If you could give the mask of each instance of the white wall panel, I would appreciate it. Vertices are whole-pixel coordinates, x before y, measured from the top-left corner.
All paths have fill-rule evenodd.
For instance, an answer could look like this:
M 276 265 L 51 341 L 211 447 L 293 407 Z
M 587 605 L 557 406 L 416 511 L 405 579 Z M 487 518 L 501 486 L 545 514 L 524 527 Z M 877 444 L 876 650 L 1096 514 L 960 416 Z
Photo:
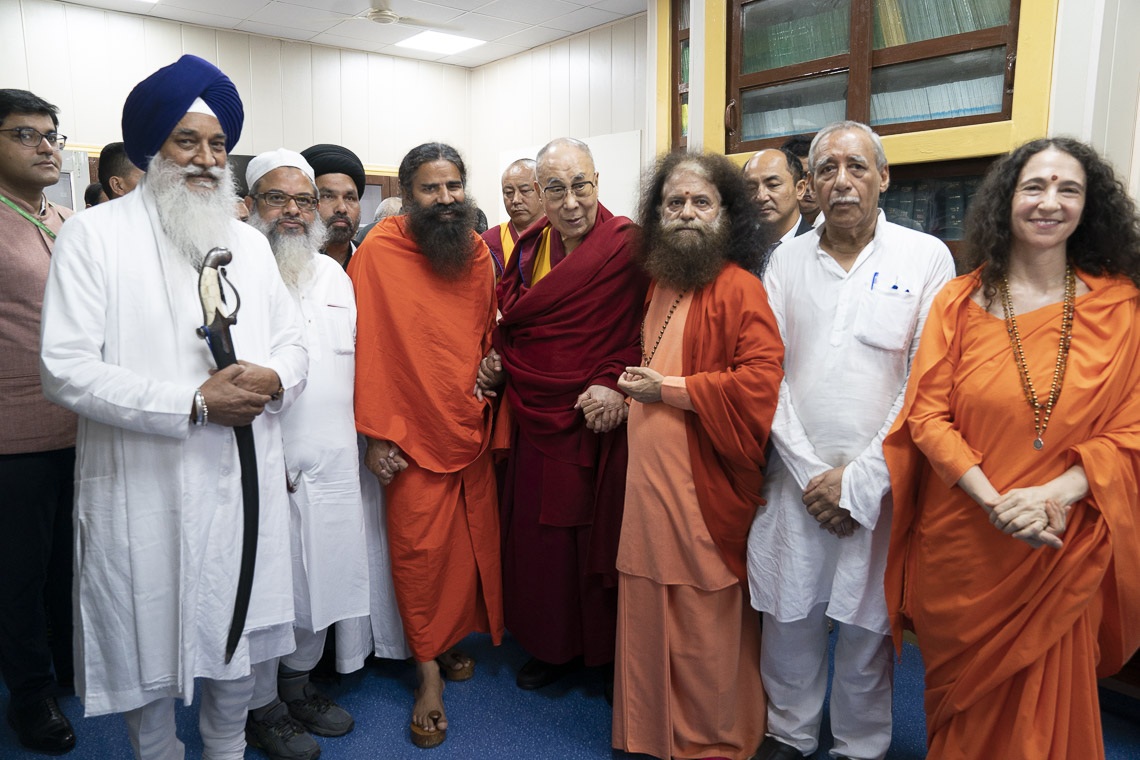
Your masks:
M 23 25 L 21 4 L 13 0 L 0 0 L 0 29 L 5 30 L 3 36 L 3 44 L 0 44 L 0 81 L 4 88 L 30 89 L 24 38 L 24 34 L 13 34 L 11 30 L 21 30 Z
M 253 112 L 250 35 L 228 31 L 218 31 L 218 67 L 223 70 L 236 86 L 246 114 L 241 137 L 232 152 L 244 154 L 255 154 L 259 152 L 254 144 L 253 136 L 258 115 Z
M 312 47 L 312 75 L 311 88 L 313 100 L 313 143 L 338 143 L 341 133 L 341 118 L 339 78 L 340 72 L 340 51 L 332 48 Z
M 569 121 L 567 125 L 566 134 L 573 136 L 588 136 L 590 132 L 591 83 L 590 78 L 590 34 L 583 34 L 570 38 L 569 43 L 568 73 L 569 83 Z
M 641 91 L 636 89 L 636 63 L 638 59 L 636 48 L 636 25 L 632 23 L 621 23 L 611 26 L 612 42 L 612 56 L 610 72 L 611 108 L 611 119 L 610 132 L 621 132 L 632 131 L 640 128 L 635 118 L 635 104 L 639 99 Z
M 612 123 L 612 70 L 611 63 L 612 27 L 604 27 L 588 33 L 589 51 L 588 88 L 589 96 L 589 130 L 585 135 L 607 134 L 613 132 Z
M 31 38 L 35 43 L 25 45 L 28 89 L 61 109 L 61 117 L 71 123 L 76 123 L 75 106 L 69 73 L 70 69 L 65 7 L 61 4 L 34 0 L 27 0 L 22 4 L 25 28 L 38 29 L 40 33 Z
M 359 146 L 362 151 L 368 144 L 369 126 L 366 113 L 360 107 L 366 98 L 369 90 L 368 53 L 358 51 L 342 50 L 340 60 L 341 66 L 339 80 L 327 82 L 323 85 L 334 90 L 339 89 L 339 105 L 341 112 L 341 133 L 338 140 L 332 142 L 348 146 Z
M 530 151 L 556 137 L 571 136 L 583 139 L 619 133 L 645 131 L 647 34 L 645 16 L 637 16 L 474 69 L 468 81 L 473 118 L 471 141 L 479 151 L 468 159 L 471 187 L 492 224 L 506 219 L 501 206 L 499 182 L 506 154 L 516 159 L 520 150 Z M 497 116 L 503 105 L 495 105 L 497 99 L 516 103 L 516 112 L 506 124 Z M 529 77 L 530 101 L 517 88 Z M 529 116 L 529 130 L 523 129 Z
M 282 90 L 281 108 L 283 127 L 282 145 L 298 150 L 303 150 L 316 142 L 313 138 L 313 107 L 311 46 L 303 43 L 283 42 L 281 49 L 281 68 Z
M 184 24 L 181 28 L 182 42 L 182 53 L 197 56 L 217 65 L 218 60 L 217 37 L 215 30 Z
M 358 99 L 356 113 L 367 118 L 369 124 L 367 151 L 372 163 L 380 163 L 393 166 L 398 165 L 398 159 L 392 160 L 393 124 L 396 120 L 393 102 L 390 98 L 391 84 L 394 74 L 393 58 L 384 56 L 374 55 L 369 57 L 369 88 L 367 94 Z
M 247 110 L 247 119 L 244 131 L 248 136 L 251 149 L 256 153 L 284 146 L 283 86 L 281 66 L 281 41 L 273 39 L 260 37 L 250 37 L 251 98 Z
M 56 65 L 67 65 L 70 72 L 70 84 L 74 99 L 73 110 L 69 112 L 68 127 L 63 133 L 71 135 L 106 133 L 115 129 L 119 121 L 113 112 L 105 108 L 91 108 L 104 97 L 106 76 L 103 61 L 103 52 L 108 38 L 106 13 L 100 10 L 78 5 L 67 5 L 65 9 L 66 24 L 65 37 L 70 56 Z
M 145 18 L 143 22 L 144 34 L 143 38 L 142 57 L 145 64 L 142 68 L 141 76 L 136 78 L 135 83 L 160 68 L 175 62 L 182 54 L 180 24 L 154 18 Z
M 549 47 L 543 47 L 529 52 L 529 62 L 533 73 L 531 105 L 532 119 L 532 131 L 528 143 L 540 142 L 550 134 L 552 121 L 551 108 L 551 52 Z

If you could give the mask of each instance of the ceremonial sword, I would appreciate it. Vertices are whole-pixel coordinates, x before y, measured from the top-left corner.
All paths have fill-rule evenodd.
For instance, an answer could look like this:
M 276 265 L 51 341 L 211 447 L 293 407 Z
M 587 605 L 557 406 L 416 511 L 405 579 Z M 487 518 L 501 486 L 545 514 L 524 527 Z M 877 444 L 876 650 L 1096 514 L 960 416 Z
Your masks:
M 239 460 L 243 509 L 243 532 L 241 560 L 233 612 L 225 650 L 225 663 L 230 663 L 243 632 L 250 600 L 256 558 L 259 521 L 259 491 L 255 442 L 251 425 L 233 426 Z M 197 329 L 197 334 L 205 340 L 219 370 L 238 362 L 229 330 L 240 308 L 240 296 L 225 275 L 224 266 L 232 260 L 232 253 L 226 248 L 215 247 L 207 253 L 200 272 L 199 291 L 205 323 Z M 222 285 L 223 279 L 235 295 L 235 307 L 227 314 L 223 309 L 225 301 Z

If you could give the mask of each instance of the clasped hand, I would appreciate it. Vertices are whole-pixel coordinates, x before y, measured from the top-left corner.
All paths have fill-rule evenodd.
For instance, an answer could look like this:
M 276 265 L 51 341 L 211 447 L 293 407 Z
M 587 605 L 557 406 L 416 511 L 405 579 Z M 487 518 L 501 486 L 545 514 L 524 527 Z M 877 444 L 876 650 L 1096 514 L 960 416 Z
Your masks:
M 1063 543 L 1060 537 L 1066 529 L 1069 506 L 1065 505 L 1044 485 L 1024 488 L 1015 488 L 1002 495 L 991 504 L 984 505 L 992 524 L 1003 532 L 1027 543 L 1034 548 L 1045 546 L 1060 549 Z
M 859 526 L 848 510 L 839 506 L 842 490 L 842 478 L 846 466 L 834 468 L 812 478 L 808 483 L 802 499 L 808 513 L 816 519 L 820 526 L 839 538 L 851 536 Z
M 627 409 L 623 394 L 611 388 L 600 385 L 591 385 L 578 397 L 574 409 L 583 411 L 587 428 L 596 433 L 605 433 L 614 430 L 626 419 Z
M 365 465 L 378 479 L 381 485 L 387 486 L 400 471 L 407 469 L 408 464 L 397 445 L 390 441 L 368 438 L 365 459 Z
M 500 355 L 492 348 L 489 352 L 481 361 L 478 368 L 474 395 L 481 400 L 485 398 L 492 398 L 497 396 L 497 391 L 493 390 L 504 383 L 507 375 L 503 369 Z
M 199 389 L 207 406 L 209 423 L 232 427 L 248 425 L 261 413 L 281 386 L 279 377 L 274 370 L 242 361 L 222 369 L 211 371 L 210 376 Z

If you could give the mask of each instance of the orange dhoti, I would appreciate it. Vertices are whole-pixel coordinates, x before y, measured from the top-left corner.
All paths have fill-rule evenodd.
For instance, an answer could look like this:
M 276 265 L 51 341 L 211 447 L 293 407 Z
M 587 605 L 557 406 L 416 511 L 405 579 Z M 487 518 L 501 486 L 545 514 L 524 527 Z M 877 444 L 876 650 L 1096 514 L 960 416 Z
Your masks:
M 491 453 L 487 452 L 459 472 L 442 474 L 425 470 L 412 463 L 387 486 L 387 523 L 393 582 L 405 634 L 415 659 L 423 663 L 437 657 L 473 631 L 492 633 L 497 644 L 503 630 L 500 573 L 498 510 Z

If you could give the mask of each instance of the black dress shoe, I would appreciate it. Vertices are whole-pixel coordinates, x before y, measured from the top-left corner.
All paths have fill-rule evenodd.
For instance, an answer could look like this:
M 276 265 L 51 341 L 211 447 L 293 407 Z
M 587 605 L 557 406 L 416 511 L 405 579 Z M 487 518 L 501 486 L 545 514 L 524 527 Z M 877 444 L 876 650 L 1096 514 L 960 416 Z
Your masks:
M 519 688 L 526 690 L 533 690 L 545 687 L 559 680 L 577 669 L 578 665 L 577 659 L 561 664 L 553 664 L 532 657 L 519 671 L 516 678 L 516 683 Z
M 807 756 L 801 753 L 795 748 L 778 740 L 771 736 L 766 736 L 754 757 L 754 760 L 807 760 Z
M 8 722 L 15 731 L 21 744 L 28 749 L 41 753 L 57 755 L 67 753 L 74 748 L 76 740 L 72 727 L 66 716 L 62 713 L 55 696 L 48 696 L 21 706 L 9 705 L 7 716 Z

